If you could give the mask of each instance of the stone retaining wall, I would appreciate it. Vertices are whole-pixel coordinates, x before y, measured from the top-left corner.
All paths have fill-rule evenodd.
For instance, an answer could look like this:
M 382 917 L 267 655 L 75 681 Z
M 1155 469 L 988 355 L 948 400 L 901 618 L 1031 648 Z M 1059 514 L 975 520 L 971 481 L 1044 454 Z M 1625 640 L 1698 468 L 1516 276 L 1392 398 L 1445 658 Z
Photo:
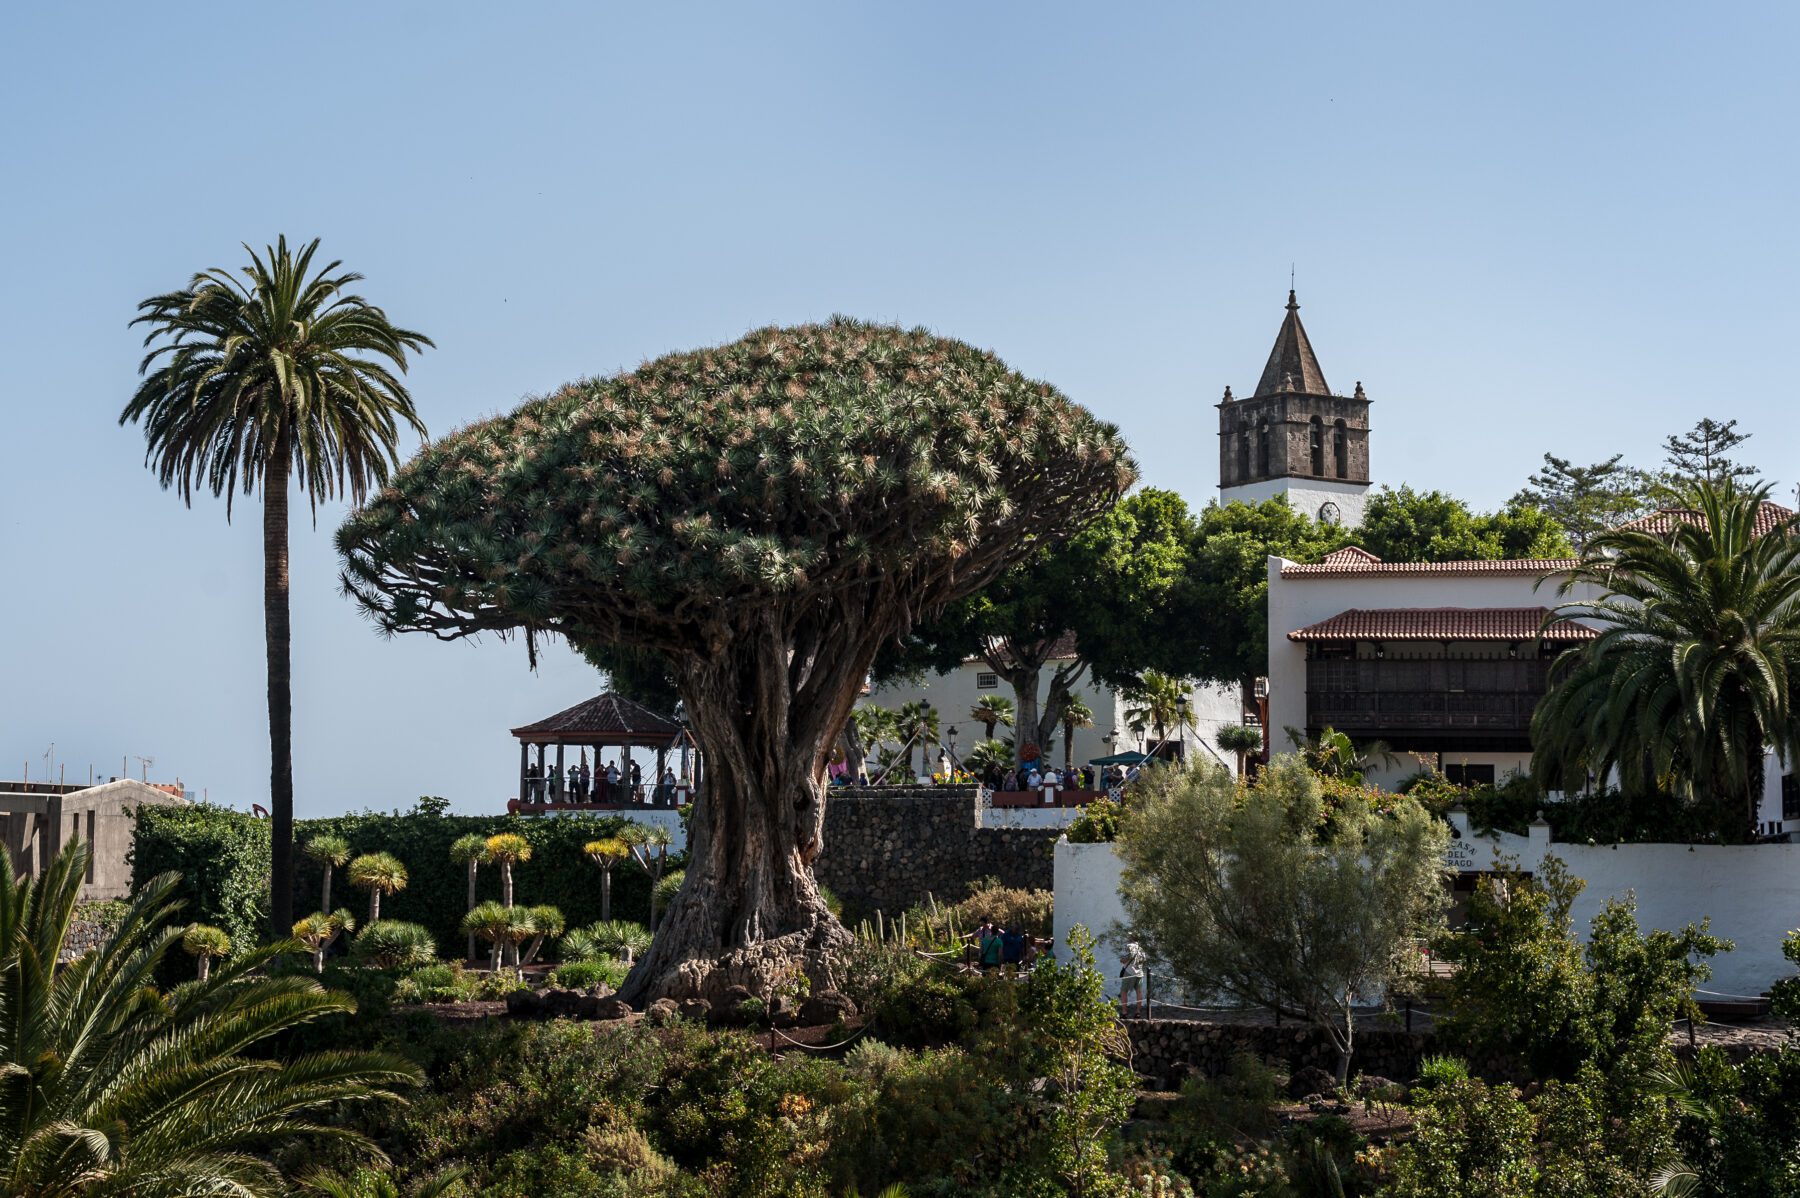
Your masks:
M 1134 1070 L 1154 1088 L 1176 1088 L 1193 1070 L 1210 1077 L 1226 1073 L 1233 1057 L 1247 1053 L 1283 1066 L 1291 1073 L 1311 1066 L 1334 1073 L 1338 1053 L 1322 1031 L 1290 1023 L 1282 1026 L 1159 1019 L 1126 1019 L 1124 1023 L 1131 1041 Z M 1378 1076 L 1405 1082 L 1416 1076 L 1419 1059 L 1433 1052 L 1434 1035 L 1429 1032 L 1362 1026 L 1359 1020 L 1350 1073 Z
M 974 788 L 886 787 L 833 789 L 826 800 L 823 853 L 815 865 L 815 877 L 843 901 L 846 918 L 854 921 L 878 909 L 891 915 L 925 901 L 928 895 L 950 903 L 963 898 L 972 882 L 994 876 L 1007 886 L 1047 890 L 1054 884 L 1051 848 L 1061 831 L 1054 828 L 979 828 Z
M 104 927 L 98 922 L 80 919 L 71 921 L 69 932 L 65 942 L 61 959 L 66 962 L 75 960 L 91 949 L 100 947 L 106 940 L 108 935 Z

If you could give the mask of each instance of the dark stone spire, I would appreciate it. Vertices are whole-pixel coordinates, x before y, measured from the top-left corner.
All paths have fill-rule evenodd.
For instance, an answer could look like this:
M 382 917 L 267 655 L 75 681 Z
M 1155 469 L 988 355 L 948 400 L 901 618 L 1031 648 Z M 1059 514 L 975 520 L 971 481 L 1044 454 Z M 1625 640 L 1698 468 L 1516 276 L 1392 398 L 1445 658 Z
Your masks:
M 1331 394 L 1298 314 L 1299 307 L 1294 291 L 1290 289 L 1286 315 L 1253 397 L 1260 397 L 1286 393 L 1327 396 Z

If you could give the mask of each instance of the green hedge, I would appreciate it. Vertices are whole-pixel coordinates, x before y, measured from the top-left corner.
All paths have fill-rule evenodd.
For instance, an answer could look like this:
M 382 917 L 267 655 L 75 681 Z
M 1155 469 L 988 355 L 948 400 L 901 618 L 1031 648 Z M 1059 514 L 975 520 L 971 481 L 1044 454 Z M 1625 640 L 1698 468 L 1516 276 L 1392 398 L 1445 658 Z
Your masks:
M 365 813 L 296 822 L 299 843 L 326 832 L 344 837 L 354 856 L 386 850 L 405 863 L 410 878 L 406 890 L 383 898 L 382 917 L 420 923 L 430 930 L 445 956 L 459 956 L 463 937 L 458 928 L 466 906 L 466 870 L 449 859 L 450 844 L 464 834 L 520 833 L 533 845 L 532 859 L 515 867 L 515 901 L 522 905 L 551 904 L 561 909 L 570 928 L 599 920 L 600 871 L 581 851 L 586 842 L 614 834 L 630 820 L 623 816 L 572 815 L 553 817 L 461 816 L 415 811 L 402 814 Z M 269 822 L 218 806 L 140 808 L 132 862 L 134 888 L 162 871 L 180 872 L 186 918 L 218 925 L 238 943 L 258 942 L 266 922 L 269 863 Z M 647 922 L 650 884 L 647 875 L 628 860 L 614 870 L 612 916 Z M 321 871 L 302 855 L 297 862 L 295 911 L 305 914 L 318 908 Z M 361 921 L 367 914 L 367 893 L 350 887 L 340 868 L 333 879 L 333 905 L 350 909 Z M 478 876 L 478 900 L 500 897 L 500 870 L 484 865 Z

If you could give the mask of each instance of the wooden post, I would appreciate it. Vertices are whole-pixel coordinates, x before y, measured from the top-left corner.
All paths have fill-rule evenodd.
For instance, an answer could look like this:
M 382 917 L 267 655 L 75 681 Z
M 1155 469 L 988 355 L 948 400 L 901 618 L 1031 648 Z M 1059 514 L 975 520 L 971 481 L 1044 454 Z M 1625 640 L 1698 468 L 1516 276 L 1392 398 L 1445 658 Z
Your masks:
M 518 797 L 522 804 L 531 801 L 531 797 L 528 787 L 529 763 L 529 745 L 521 740 L 520 746 L 521 758 Z
M 550 793 L 557 796 L 561 796 L 561 788 L 565 785 L 564 760 L 564 745 L 559 742 L 556 747 L 556 785 L 552 788 Z

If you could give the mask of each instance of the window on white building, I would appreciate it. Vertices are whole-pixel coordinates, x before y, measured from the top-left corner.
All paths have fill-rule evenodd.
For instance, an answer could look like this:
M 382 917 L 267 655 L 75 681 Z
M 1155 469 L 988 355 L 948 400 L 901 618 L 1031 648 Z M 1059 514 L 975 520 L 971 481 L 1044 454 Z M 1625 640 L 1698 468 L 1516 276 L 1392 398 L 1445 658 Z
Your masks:
M 977 688 L 983 690 L 997 689 L 999 684 L 997 674 L 990 672 L 979 672 L 976 677 Z

